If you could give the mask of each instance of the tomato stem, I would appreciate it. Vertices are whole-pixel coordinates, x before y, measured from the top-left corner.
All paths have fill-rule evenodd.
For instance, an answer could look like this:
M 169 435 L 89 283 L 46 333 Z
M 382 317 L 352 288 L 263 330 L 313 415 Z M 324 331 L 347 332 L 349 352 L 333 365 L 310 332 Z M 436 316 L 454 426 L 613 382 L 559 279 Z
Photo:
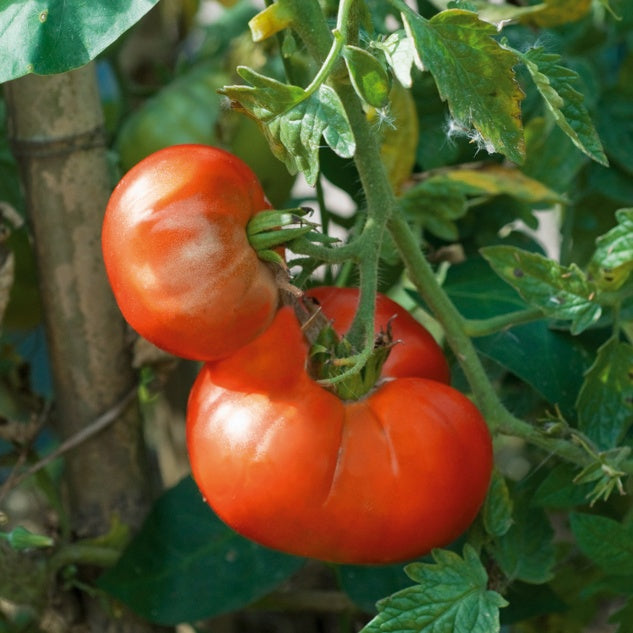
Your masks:
M 514 326 L 532 322 L 544 318 L 542 310 L 535 308 L 527 308 L 527 309 L 510 312 L 485 319 L 463 319 L 463 325 L 465 333 L 471 337 L 480 337 L 490 335 Z

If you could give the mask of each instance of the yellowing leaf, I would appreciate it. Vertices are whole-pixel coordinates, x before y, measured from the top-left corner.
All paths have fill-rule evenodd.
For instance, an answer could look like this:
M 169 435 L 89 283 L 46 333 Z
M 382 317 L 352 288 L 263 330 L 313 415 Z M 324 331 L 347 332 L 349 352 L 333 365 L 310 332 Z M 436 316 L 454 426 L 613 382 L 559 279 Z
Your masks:
M 262 41 L 272 36 L 291 25 L 291 16 L 284 4 L 278 3 L 273 3 L 252 18 L 249 22 L 249 26 L 253 41 L 256 42 Z
M 492 25 L 479 19 L 474 12 L 451 9 L 439 13 L 428 21 L 412 11 L 403 14 L 405 29 L 414 42 L 416 51 L 416 64 L 423 70 L 429 70 L 436 82 L 441 99 L 447 102 L 452 116 L 458 124 L 468 130 L 473 141 L 489 152 L 500 152 L 516 163 L 524 162 L 525 149 L 521 116 L 521 102 L 524 95 L 515 77 L 514 67 L 519 61 L 517 53 L 502 46 L 494 37 L 498 30 Z
M 535 12 L 525 15 L 521 21 L 528 22 L 540 27 L 552 27 L 577 21 L 584 17 L 591 9 L 591 0 L 545 0 L 543 7 L 540 11 Z
M 464 193 L 498 195 L 506 194 L 525 202 L 532 204 L 544 203 L 549 204 L 554 204 L 562 201 L 561 196 L 538 181 L 527 176 L 517 168 L 498 165 L 493 165 L 478 169 L 456 169 L 435 177 L 441 179 L 461 183 L 465 186 Z
M 518 6 L 505 2 L 498 2 L 492 3 L 487 0 L 470 0 L 470 4 L 477 13 L 480 19 L 499 25 L 515 22 L 519 22 L 542 27 L 550 27 L 574 22 L 585 16 L 591 8 L 591 0 L 545 0 L 541 3 L 524 6 Z M 450 0 L 431 0 L 433 5 L 442 10 L 449 8 Z M 610 10 L 607 0 L 602 1 L 607 2 L 606 7 Z

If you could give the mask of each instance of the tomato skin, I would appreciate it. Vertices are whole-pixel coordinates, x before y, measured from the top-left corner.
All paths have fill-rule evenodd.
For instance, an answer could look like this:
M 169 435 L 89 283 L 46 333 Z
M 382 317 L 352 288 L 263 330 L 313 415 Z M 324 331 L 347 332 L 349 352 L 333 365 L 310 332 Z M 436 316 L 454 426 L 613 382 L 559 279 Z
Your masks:
M 305 368 L 308 349 L 291 308 L 282 307 L 266 332 L 230 357 L 204 365 L 192 389 L 187 412 L 187 441 L 192 473 L 205 499 L 224 522 L 249 539 L 288 553 L 340 563 L 360 564 L 397 562 L 412 559 L 453 541 L 470 525 L 485 498 L 492 466 L 491 438 L 481 414 L 467 398 L 444 383 L 421 378 L 398 378 L 387 381 L 361 400 L 346 403 L 308 377 Z
M 439 381 L 448 384 L 450 380 L 450 368 L 443 352 L 430 333 L 401 306 L 382 293 L 378 293 L 376 299 L 375 333 L 386 329 L 391 322 L 392 337 L 396 342 L 382 368 L 382 377 L 406 377 L 416 376 Z M 352 323 L 360 297 L 359 288 L 342 288 L 327 286 L 319 286 L 306 291 L 307 296 L 316 299 L 324 313 L 332 321 L 332 325 L 338 335 L 344 335 Z
M 245 226 L 254 213 L 270 207 L 253 172 L 239 159 L 224 150 L 202 145 L 178 145 L 160 150 L 140 162 L 125 175 L 113 192 L 106 209 L 102 230 L 102 250 L 108 278 L 123 316 L 138 333 L 162 349 L 181 357 L 198 360 L 210 360 L 226 356 L 258 335 L 271 323 L 277 308 L 278 294 L 273 273 L 257 256 L 247 241 Z

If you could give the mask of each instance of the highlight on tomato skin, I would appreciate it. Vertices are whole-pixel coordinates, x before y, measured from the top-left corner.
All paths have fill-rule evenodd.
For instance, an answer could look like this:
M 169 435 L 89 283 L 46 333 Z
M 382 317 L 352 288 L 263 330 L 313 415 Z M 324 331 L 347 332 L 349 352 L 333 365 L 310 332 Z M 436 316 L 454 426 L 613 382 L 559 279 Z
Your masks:
M 204 365 L 191 391 L 187 413 L 187 443 L 193 476 L 202 494 L 220 518 L 239 533 L 263 545 L 295 555 L 348 564 L 384 564 L 410 560 L 453 541 L 469 527 L 482 505 L 490 480 L 493 459 L 491 438 L 486 423 L 472 401 L 443 382 L 417 377 L 397 377 L 380 384 L 374 391 L 357 401 L 343 401 L 310 378 L 305 370 L 308 347 L 292 309 L 282 306 L 270 327 L 258 338 L 225 359 Z
M 229 152 L 205 145 L 178 145 L 159 150 L 136 165 L 123 177 L 113 192 L 107 205 L 102 228 L 102 251 L 107 274 L 116 300 L 124 317 L 134 330 L 159 347 L 181 357 L 197 360 L 211 360 L 226 356 L 258 335 L 271 323 L 278 306 L 278 292 L 273 273 L 259 258 L 248 242 L 245 227 L 251 216 L 270 207 L 258 180 L 248 166 Z

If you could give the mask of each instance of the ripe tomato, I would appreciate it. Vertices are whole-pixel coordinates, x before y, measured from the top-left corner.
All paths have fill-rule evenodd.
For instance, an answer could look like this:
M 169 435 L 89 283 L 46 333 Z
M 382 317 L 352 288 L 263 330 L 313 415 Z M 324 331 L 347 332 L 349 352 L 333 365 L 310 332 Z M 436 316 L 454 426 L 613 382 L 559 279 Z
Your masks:
M 396 342 L 382 368 L 382 377 L 398 377 L 417 376 L 431 379 L 446 383 L 450 382 L 450 370 L 443 352 L 430 333 L 401 306 L 380 292 L 376 298 L 375 331 L 385 330 L 390 322 L 393 339 Z M 343 288 L 323 286 L 309 289 L 305 295 L 316 299 L 322 310 L 332 322 L 332 326 L 339 335 L 345 334 L 353 320 L 360 296 L 358 288 Z
M 204 497 L 221 519 L 241 534 L 268 547 L 294 554 L 341 563 L 387 563 L 411 559 L 454 540 L 470 525 L 485 497 L 492 468 L 491 435 L 479 411 L 465 396 L 444 383 L 417 377 L 401 377 L 385 381 L 359 401 L 343 401 L 310 378 L 306 371 L 308 349 L 295 316 L 289 307 L 282 307 L 265 333 L 226 359 L 204 365 L 192 389 L 187 412 L 187 443 L 193 475 Z
M 278 293 L 273 273 L 257 256 L 247 241 L 245 226 L 255 213 L 269 206 L 255 175 L 240 159 L 220 149 L 202 145 L 170 146 L 147 157 L 126 174 L 114 190 L 106 209 L 102 232 L 102 249 L 107 273 L 117 302 L 126 320 L 140 334 L 159 347 L 178 356 L 199 360 L 215 359 L 229 354 L 262 332 L 271 322 L 277 309 Z

